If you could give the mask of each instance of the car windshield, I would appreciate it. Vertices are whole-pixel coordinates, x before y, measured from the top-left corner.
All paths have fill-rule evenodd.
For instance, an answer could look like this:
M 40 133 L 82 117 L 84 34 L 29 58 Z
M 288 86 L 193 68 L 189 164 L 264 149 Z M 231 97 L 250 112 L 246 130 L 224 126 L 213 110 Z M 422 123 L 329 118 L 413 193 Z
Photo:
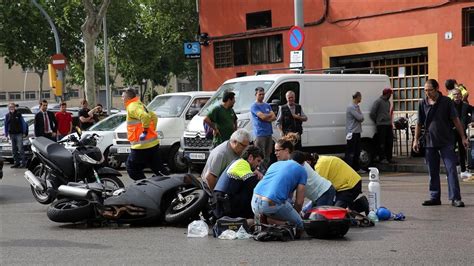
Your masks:
M 149 111 L 154 111 L 158 116 L 163 118 L 168 117 L 179 117 L 182 113 L 186 107 L 191 98 L 190 96 L 180 95 L 165 95 L 156 97 L 147 107 Z
M 102 120 L 88 129 L 88 131 L 112 131 L 114 130 L 126 120 L 126 114 L 117 114 L 106 118 L 107 119 Z
M 265 91 L 267 91 L 273 83 L 273 81 L 265 81 L 246 81 L 231 83 L 227 83 L 222 85 L 214 95 L 207 103 L 201 111 L 200 114 L 205 115 L 213 108 L 221 103 L 224 92 L 228 90 L 234 92 L 236 101 L 233 108 L 236 114 L 248 112 L 252 104 L 255 100 L 255 88 L 260 87 L 264 88 Z

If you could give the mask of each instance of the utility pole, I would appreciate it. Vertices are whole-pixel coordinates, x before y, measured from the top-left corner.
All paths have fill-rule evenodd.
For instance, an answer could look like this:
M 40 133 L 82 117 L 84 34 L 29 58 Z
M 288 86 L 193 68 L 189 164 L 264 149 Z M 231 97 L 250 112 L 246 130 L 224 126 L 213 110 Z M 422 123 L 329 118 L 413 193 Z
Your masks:
M 61 54 L 61 50 L 59 36 L 56 28 L 51 18 L 50 17 L 46 12 L 36 1 L 37 0 L 31 0 L 31 1 L 40 11 L 46 19 L 50 25 L 53 33 L 55 41 L 56 51 L 57 54 Z M 65 83 L 63 70 L 57 70 L 58 78 L 60 80 L 62 88 L 62 94 L 61 99 L 64 99 L 64 91 Z M 39 97 L 41 98 L 41 94 Z
M 303 8 L 304 10 L 303 4 L 303 0 L 294 0 L 294 12 L 295 26 L 297 26 L 304 30 L 304 21 Z M 305 65 L 304 62 L 304 50 L 303 46 L 299 49 L 303 52 L 302 64 L 303 70 Z

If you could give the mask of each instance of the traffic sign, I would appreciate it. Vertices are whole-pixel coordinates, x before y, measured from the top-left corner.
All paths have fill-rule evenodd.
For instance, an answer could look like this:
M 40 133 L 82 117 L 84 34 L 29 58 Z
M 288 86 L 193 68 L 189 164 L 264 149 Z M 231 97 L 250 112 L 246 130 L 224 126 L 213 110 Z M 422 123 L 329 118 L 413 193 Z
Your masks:
M 303 51 L 301 50 L 297 50 L 299 51 L 290 51 L 290 63 L 289 67 L 292 68 L 302 68 L 303 66 Z
M 51 58 L 52 62 L 52 66 L 57 70 L 64 70 L 67 64 L 66 57 L 62 54 L 54 54 Z
M 185 42 L 184 45 L 184 50 L 185 58 L 190 59 L 199 59 L 201 54 L 201 47 L 199 42 Z
M 305 36 L 304 35 L 303 29 L 297 26 L 293 26 L 289 31 L 289 43 L 290 47 L 294 50 L 300 50 L 303 45 Z

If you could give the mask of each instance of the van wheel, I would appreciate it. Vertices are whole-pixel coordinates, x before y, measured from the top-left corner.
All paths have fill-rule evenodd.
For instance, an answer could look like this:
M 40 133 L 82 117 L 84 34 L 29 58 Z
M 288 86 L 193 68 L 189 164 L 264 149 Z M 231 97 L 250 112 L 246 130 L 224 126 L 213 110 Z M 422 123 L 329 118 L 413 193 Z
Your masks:
M 187 170 L 187 166 L 185 162 L 183 160 L 182 156 L 179 152 L 179 144 L 175 144 L 170 150 L 168 158 L 168 165 L 173 171 L 178 173 L 180 172 L 184 172 Z
M 370 142 L 366 141 L 363 141 L 361 144 L 361 150 L 359 158 L 359 165 L 361 169 L 367 169 L 372 163 L 372 161 L 374 157 L 374 150 L 372 146 L 371 148 Z

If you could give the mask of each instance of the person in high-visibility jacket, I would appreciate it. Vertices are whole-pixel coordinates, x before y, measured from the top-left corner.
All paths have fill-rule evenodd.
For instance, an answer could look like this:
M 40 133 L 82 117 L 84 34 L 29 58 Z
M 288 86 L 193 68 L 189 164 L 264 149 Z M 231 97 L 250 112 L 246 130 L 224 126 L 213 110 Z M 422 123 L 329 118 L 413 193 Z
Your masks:
M 149 111 L 139 99 L 133 89 L 128 89 L 121 94 L 127 112 L 127 116 L 126 120 L 127 124 L 127 135 L 131 145 L 131 150 L 126 163 L 126 169 L 131 179 L 138 180 L 146 178 L 143 172 L 144 168 L 149 167 L 157 175 L 167 175 L 168 171 L 163 165 L 159 155 L 159 139 L 156 131 L 157 117 L 153 111 Z

